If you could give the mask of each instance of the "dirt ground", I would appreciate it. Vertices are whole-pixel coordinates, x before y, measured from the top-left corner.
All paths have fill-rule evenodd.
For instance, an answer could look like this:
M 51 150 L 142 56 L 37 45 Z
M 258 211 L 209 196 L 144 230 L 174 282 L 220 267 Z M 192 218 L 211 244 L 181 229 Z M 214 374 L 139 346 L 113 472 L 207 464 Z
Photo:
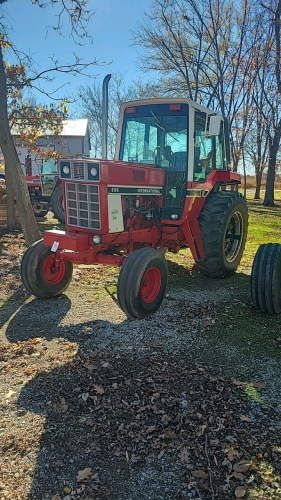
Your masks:
M 115 295 L 118 272 L 115 268 L 77 266 L 68 290 L 61 297 L 44 301 L 30 297 L 20 281 L 20 263 L 25 247 L 20 231 L 9 235 L 3 231 L 0 235 L 1 268 L 0 275 L 0 376 L 1 402 L 0 425 L 0 499 L 7 500 L 134 500 L 190 499 L 207 500 L 239 498 L 265 500 L 281 499 L 280 386 L 280 318 L 263 316 L 252 309 L 249 290 L 250 268 L 244 268 L 231 278 L 220 281 L 207 280 L 198 273 L 188 252 L 183 252 L 175 258 L 169 254 L 169 284 L 162 308 L 153 316 L 144 320 L 128 320 L 118 306 Z

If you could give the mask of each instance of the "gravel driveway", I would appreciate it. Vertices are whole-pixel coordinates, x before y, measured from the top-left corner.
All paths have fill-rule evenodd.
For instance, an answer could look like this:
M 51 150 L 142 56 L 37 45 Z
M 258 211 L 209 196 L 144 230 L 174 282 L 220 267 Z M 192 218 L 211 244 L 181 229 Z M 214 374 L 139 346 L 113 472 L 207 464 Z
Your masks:
M 137 500 L 186 499 L 280 498 L 281 455 L 278 443 L 280 439 L 280 346 L 278 318 L 266 318 L 253 311 L 249 295 L 249 269 L 239 269 L 239 273 L 227 280 L 211 281 L 204 278 L 197 272 L 187 250 L 176 257 L 169 255 L 169 285 L 162 307 L 154 316 L 144 320 L 127 320 L 116 302 L 115 290 L 118 272 L 114 268 L 79 266 L 75 268 L 73 280 L 65 295 L 44 302 L 31 298 L 21 284 L 19 274 L 20 257 L 24 249 L 21 233 L 1 236 L 0 316 L 1 336 L 0 380 L 2 399 L 0 426 L 2 448 L 0 498 L 12 500 L 103 500 Z

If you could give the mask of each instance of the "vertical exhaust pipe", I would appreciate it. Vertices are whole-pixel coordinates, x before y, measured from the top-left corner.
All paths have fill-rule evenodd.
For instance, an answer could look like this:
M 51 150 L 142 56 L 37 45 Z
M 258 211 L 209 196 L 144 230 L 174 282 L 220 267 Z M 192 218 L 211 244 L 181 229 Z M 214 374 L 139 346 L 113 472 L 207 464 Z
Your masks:
M 104 79 L 103 81 L 102 92 L 102 159 L 106 159 L 107 157 L 107 146 L 108 124 L 108 85 L 111 78 L 111 74 L 107 74 Z

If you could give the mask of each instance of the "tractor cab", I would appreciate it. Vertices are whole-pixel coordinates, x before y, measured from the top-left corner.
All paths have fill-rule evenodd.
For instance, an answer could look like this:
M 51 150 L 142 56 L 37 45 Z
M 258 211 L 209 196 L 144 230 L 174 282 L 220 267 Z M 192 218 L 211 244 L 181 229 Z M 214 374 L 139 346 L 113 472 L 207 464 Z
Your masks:
M 230 164 L 228 129 L 222 116 L 216 115 L 213 111 L 187 99 L 149 99 L 149 100 L 124 103 L 121 107 L 121 114 L 115 159 L 123 161 L 147 165 L 153 165 L 157 168 L 164 169 L 166 173 L 165 178 L 163 218 L 172 211 L 181 217 L 187 190 L 188 182 L 196 188 L 199 183 L 204 183 L 213 170 L 227 170 L 229 162 Z

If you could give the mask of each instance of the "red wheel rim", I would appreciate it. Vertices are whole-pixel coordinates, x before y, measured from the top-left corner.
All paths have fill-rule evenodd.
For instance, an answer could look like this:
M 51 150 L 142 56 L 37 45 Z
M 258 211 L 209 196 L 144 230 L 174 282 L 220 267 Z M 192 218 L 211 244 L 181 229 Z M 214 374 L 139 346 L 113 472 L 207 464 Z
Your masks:
M 159 293 L 161 286 L 161 274 L 160 270 L 156 267 L 152 267 L 145 273 L 142 280 L 141 289 L 141 296 L 142 300 L 146 303 L 152 303 L 157 297 Z
M 56 260 L 55 255 L 50 255 L 44 260 L 43 264 L 42 269 L 43 278 L 49 283 L 53 285 L 60 283 L 63 278 L 64 278 L 66 270 L 65 262 L 62 260 Z

